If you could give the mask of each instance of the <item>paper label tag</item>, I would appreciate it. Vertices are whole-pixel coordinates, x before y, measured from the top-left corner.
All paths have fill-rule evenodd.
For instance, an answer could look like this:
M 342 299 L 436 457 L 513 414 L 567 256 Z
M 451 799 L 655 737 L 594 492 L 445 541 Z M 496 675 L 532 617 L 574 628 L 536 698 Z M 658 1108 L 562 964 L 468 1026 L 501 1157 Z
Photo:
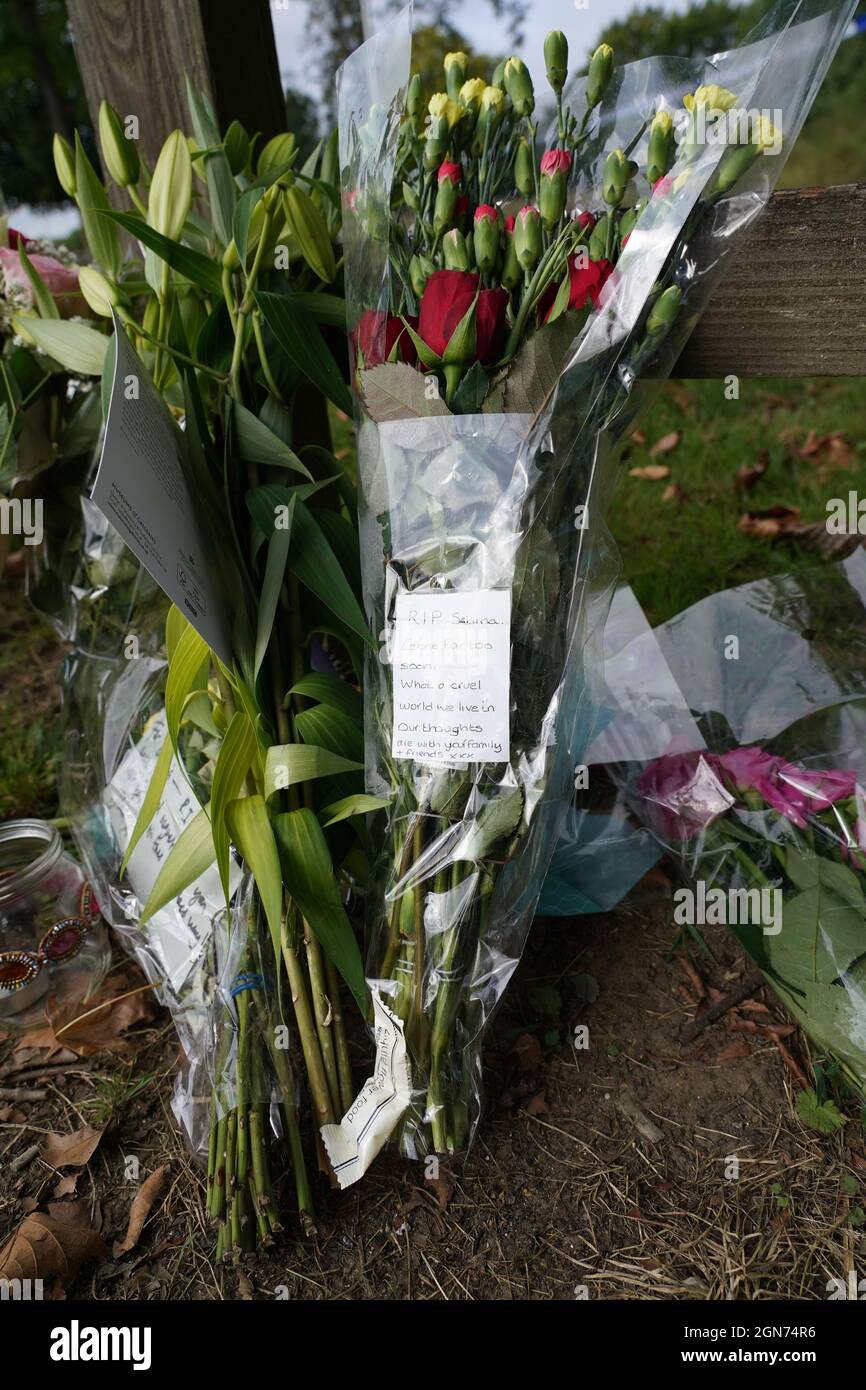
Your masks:
M 204 521 L 187 483 L 183 465 L 184 437 L 115 316 L 116 365 L 99 469 L 91 497 L 154 579 L 224 662 L 231 662 L 231 623 L 228 606 L 219 585 L 219 567 L 210 561 Z
M 392 753 L 395 758 L 437 763 L 508 762 L 510 754 L 509 688 L 510 684 L 510 590 L 499 589 L 467 592 L 405 593 L 397 594 L 391 652 L 393 671 L 393 716 Z
M 328 1156 L 341 1189 L 350 1186 L 362 1177 L 395 1128 L 411 1099 L 411 1079 L 402 1022 L 383 1002 L 375 988 L 372 992 L 376 1049 L 375 1069 L 340 1123 L 322 1126 L 320 1132 Z
M 159 960 L 164 986 L 176 995 L 208 944 L 215 915 L 226 907 L 218 870 L 213 865 L 172 901 L 153 915 L 141 930 L 146 935 L 149 951 Z M 183 829 L 201 808 L 178 762 L 173 757 L 159 807 L 132 854 L 127 867 L 127 880 L 142 905 L 149 895 L 164 862 Z M 102 796 L 120 846 L 125 850 L 147 789 L 161 746 L 168 735 L 165 715 L 163 711 L 150 722 L 140 741 L 126 753 Z M 232 861 L 230 871 L 230 892 L 233 896 L 241 880 L 240 868 Z

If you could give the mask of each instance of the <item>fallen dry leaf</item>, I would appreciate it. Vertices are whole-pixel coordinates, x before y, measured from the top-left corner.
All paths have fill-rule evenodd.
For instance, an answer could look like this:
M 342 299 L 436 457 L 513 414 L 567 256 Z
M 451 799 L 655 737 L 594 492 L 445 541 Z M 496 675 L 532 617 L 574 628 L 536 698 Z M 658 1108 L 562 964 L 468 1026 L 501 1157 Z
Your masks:
M 779 504 L 766 509 L 745 513 L 737 524 L 737 529 L 745 535 L 759 539 L 774 539 L 793 524 L 799 521 L 800 509 Z
M 70 1167 L 84 1167 L 97 1148 L 102 1137 L 102 1132 L 86 1126 L 71 1134 L 52 1133 L 47 1136 L 41 1152 L 41 1158 L 53 1168 Z
M 644 480 L 655 481 L 659 481 L 670 476 L 670 468 L 664 465 L 651 465 L 637 466 L 629 470 L 629 476 Z
M 46 1009 L 53 1030 L 64 1046 L 70 1048 L 79 1056 L 88 1056 L 104 1051 L 119 1055 L 127 1055 L 135 1051 L 136 1043 L 123 1035 L 134 1025 L 152 1019 L 154 1008 L 150 986 L 142 990 L 136 981 L 131 983 L 124 973 L 109 978 L 87 1004 L 59 1002 L 55 995 L 49 998 Z
M 522 1034 L 517 1038 L 511 1051 L 511 1056 L 515 1059 L 517 1073 L 522 1075 L 537 1069 L 543 1064 L 543 1054 L 541 1046 L 537 1038 L 531 1034 Z
M 768 469 L 769 463 L 769 452 L 763 450 L 754 464 L 744 464 L 739 468 L 735 477 L 735 485 L 739 490 L 747 491 L 752 489 Z
M 526 1113 L 532 1116 L 543 1115 L 549 1113 L 549 1108 L 545 1097 L 543 1093 L 538 1093 L 527 1101 L 524 1107 Z
M 662 502 L 667 503 L 678 500 L 685 501 L 687 495 L 679 484 L 671 482 L 664 490 L 661 497 Z
M 747 1042 L 744 1038 L 740 1038 L 728 1045 L 718 1056 L 717 1061 L 724 1062 L 744 1058 L 751 1056 L 751 1052 Z
M 629 441 L 638 446 L 643 446 L 646 442 L 646 437 L 643 431 L 635 429 L 629 437 Z
M 81 1173 L 77 1171 L 70 1174 L 65 1175 L 60 1178 L 53 1191 L 52 1196 L 56 1201 L 64 1197 L 76 1194 L 77 1184 Z
M 650 457 L 656 457 L 673 451 L 678 445 L 681 439 L 681 431 L 671 431 L 660 438 L 650 449 Z
M 26 1054 L 32 1051 L 46 1051 L 49 1058 L 63 1051 L 64 1044 L 58 1041 L 51 1026 L 46 1027 L 26 1033 L 19 1040 L 13 1050 L 14 1055 Z M 48 1060 L 44 1058 L 40 1060 Z
M 814 550 L 825 558 L 842 559 L 853 553 L 856 548 L 864 543 L 864 538 L 856 534 L 829 532 L 824 520 L 812 523 L 793 523 L 784 527 L 780 535 L 780 539 L 798 543 L 808 550 Z
M 27 1215 L 0 1251 L 0 1279 L 27 1279 L 58 1280 L 63 1291 L 86 1260 L 105 1255 L 105 1245 L 100 1235 L 89 1224 L 84 1203 L 53 1205 L 51 1213 L 37 1212 Z
M 115 1242 L 113 1252 L 115 1259 L 132 1250 L 137 1244 L 145 1223 L 156 1200 L 164 1185 L 168 1169 L 166 1165 L 162 1165 L 146 1178 L 139 1188 L 132 1202 L 126 1235 L 122 1242 Z

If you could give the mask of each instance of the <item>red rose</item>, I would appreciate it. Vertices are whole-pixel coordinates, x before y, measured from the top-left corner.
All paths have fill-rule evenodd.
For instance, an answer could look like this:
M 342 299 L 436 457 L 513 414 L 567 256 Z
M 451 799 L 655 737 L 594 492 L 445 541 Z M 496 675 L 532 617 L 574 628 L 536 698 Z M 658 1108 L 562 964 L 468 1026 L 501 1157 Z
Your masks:
M 389 359 L 395 343 L 399 338 L 398 360 L 414 364 L 416 360 L 415 348 L 402 320 L 381 310 L 368 310 L 363 313 L 350 337 L 357 354 L 360 350 L 366 368 L 380 365 Z M 417 320 L 407 315 L 407 320 L 415 329 Z
M 8 245 L 10 249 L 16 250 L 22 245 L 26 248 L 30 245 L 31 239 L 10 226 L 7 230 Z
M 562 172 L 567 178 L 572 166 L 572 155 L 569 151 L 556 149 L 552 149 L 545 152 L 542 156 L 540 166 L 540 172 L 544 175 L 550 175 Z
M 445 179 L 449 179 L 455 187 L 459 186 L 462 179 L 462 170 L 460 164 L 452 161 L 445 160 L 439 167 L 438 174 L 438 183 L 442 183 Z
M 575 255 L 569 259 L 570 290 L 567 308 L 571 310 L 582 310 L 589 300 L 593 307 L 597 306 L 603 288 L 614 267 L 611 263 L 603 259 L 597 262 Z M 539 303 L 539 322 L 546 322 L 553 307 L 559 287 L 556 283 L 547 287 Z
M 421 299 L 417 334 L 441 358 L 454 331 L 477 297 L 475 322 L 476 332 L 475 358 L 483 363 L 495 360 L 502 335 L 509 296 L 506 290 L 479 290 L 479 276 L 473 272 L 452 270 L 438 270 L 430 276 Z
M 592 231 L 596 223 L 596 217 L 589 211 L 583 211 L 576 218 L 577 225 L 581 231 L 588 229 Z

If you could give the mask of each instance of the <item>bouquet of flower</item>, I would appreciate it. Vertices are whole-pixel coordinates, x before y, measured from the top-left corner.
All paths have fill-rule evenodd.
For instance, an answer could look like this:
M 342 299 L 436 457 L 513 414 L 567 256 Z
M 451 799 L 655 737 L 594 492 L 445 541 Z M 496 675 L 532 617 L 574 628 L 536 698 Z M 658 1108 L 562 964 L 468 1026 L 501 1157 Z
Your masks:
M 290 132 L 276 136 L 260 150 L 236 121 L 221 133 L 207 102 L 189 90 L 194 136 L 176 130 L 168 137 L 152 171 L 145 168 L 116 113 L 103 103 L 100 131 L 104 164 L 133 207 L 118 212 L 81 148 L 54 141 L 58 176 L 79 206 L 95 264 L 80 271 L 80 285 L 96 321 L 113 315 L 127 341 L 107 337 L 95 324 L 26 318 L 25 328 L 68 369 L 102 375 L 106 412 L 118 354 L 135 352 L 135 375 L 162 413 L 183 422 L 182 433 L 170 426 L 230 604 L 231 651 L 216 652 L 175 606 L 165 622 L 164 725 L 167 733 L 123 853 L 106 852 L 112 899 L 133 907 L 142 927 L 215 865 L 224 891 L 232 973 L 215 992 L 209 1075 L 208 1203 L 221 1255 L 244 1252 L 277 1226 L 269 1160 L 278 1123 L 264 1123 L 279 1112 L 302 1217 L 312 1218 L 285 1022 L 297 1028 L 317 1125 L 335 1121 L 354 1095 L 342 1010 L 340 976 L 363 1012 L 367 1007 L 362 962 L 337 875 L 365 835 L 359 815 L 377 804 L 361 794 L 361 700 L 352 680 L 369 637 L 358 595 L 354 486 L 332 451 L 327 407 L 352 408 L 345 377 L 345 313 L 334 241 L 340 226 L 335 140 L 323 141 L 303 165 Z M 189 779 L 188 815 L 143 903 L 130 893 L 125 874 L 178 768 Z M 135 745 L 155 690 L 150 656 L 147 677 L 131 707 L 112 709 L 112 738 L 97 738 L 97 792 L 113 777 L 117 753 Z M 76 665 L 81 684 L 96 684 L 95 719 L 107 711 L 129 652 L 117 652 L 107 682 L 88 673 L 111 655 L 100 644 Z M 106 595 L 127 555 L 112 550 L 110 531 L 97 545 L 97 558 L 107 562 Z M 234 856 L 241 858 L 254 891 L 231 903 Z M 325 653 L 338 643 L 350 680 L 340 678 Z M 132 256 L 123 248 L 120 227 L 134 240 Z
M 676 892 L 674 922 L 684 926 L 723 922 L 730 927 L 820 1050 L 830 1054 L 847 1080 L 863 1095 L 866 1089 L 866 797 L 856 771 L 796 764 L 756 746 L 735 748 L 719 755 L 707 752 L 664 756 L 649 764 L 634 781 L 630 797 L 633 808 L 674 857 L 691 887 Z
M 408 1044 L 413 1096 L 400 1131 L 404 1153 L 454 1152 L 470 1140 L 479 1111 L 480 1035 L 517 962 L 580 760 L 596 665 L 591 648 L 610 592 L 611 550 L 602 522 L 620 444 L 647 398 L 639 379 L 669 371 L 738 232 L 762 206 L 848 18 L 851 5 L 782 3 L 739 50 L 682 68 L 675 87 L 652 61 L 616 71 L 609 47 L 597 49 L 585 77 L 569 81 L 567 38 L 556 31 L 544 43 L 554 114 L 541 144 L 535 88 L 523 61 L 511 57 L 485 79 L 467 78 L 465 54 L 446 55 L 443 87 L 424 107 L 419 76 L 408 79 L 409 25 L 404 17 L 364 47 L 341 70 L 340 121 L 345 253 L 358 424 L 363 576 L 368 619 L 382 647 L 368 659 L 365 679 L 368 790 L 390 799 L 388 830 L 374 876 L 367 973 Z

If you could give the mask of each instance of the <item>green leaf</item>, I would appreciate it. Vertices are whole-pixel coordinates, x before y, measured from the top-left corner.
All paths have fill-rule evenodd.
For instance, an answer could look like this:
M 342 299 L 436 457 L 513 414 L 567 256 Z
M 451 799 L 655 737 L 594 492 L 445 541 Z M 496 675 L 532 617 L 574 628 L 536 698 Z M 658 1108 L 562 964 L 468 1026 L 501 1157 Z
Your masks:
M 108 215 L 179 274 L 215 295 L 221 295 L 221 271 L 218 263 L 184 245 L 178 241 L 167 238 L 137 215 L 108 209 Z
M 804 1125 L 824 1135 L 831 1135 L 843 1127 L 847 1122 L 846 1118 L 840 1113 L 834 1101 L 828 1099 L 821 1103 L 814 1088 L 806 1088 L 799 1093 L 795 1105 L 796 1113 Z
M 240 196 L 234 210 L 232 225 L 232 233 L 241 267 L 245 266 L 247 258 L 247 245 L 250 222 L 253 210 L 263 194 L 260 188 L 255 187 L 249 189 Z
M 852 907 L 832 890 L 825 887 L 805 889 L 795 897 L 784 902 L 781 930 L 777 936 L 766 938 L 773 967 L 787 982 L 795 985 L 801 982 L 830 983 L 839 977 L 853 962 L 866 953 L 866 925 L 862 912 Z
M 568 311 L 552 323 L 544 325 L 531 335 L 515 355 L 508 372 L 502 409 L 505 413 L 524 413 L 535 414 L 543 408 L 550 398 L 569 359 L 572 347 L 587 317 L 587 311 Z
M 370 418 L 378 422 L 408 418 L 448 415 L 452 414 L 438 391 L 429 398 L 426 376 L 406 363 L 384 363 L 375 367 L 363 370 L 359 373 L 360 387 L 365 406 Z
M 295 714 L 296 731 L 305 744 L 313 744 L 363 763 L 364 743 L 362 730 L 355 721 L 334 708 L 320 704 Z
M 265 802 L 261 796 L 255 795 L 232 801 L 226 806 L 225 819 L 232 839 L 254 877 L 270 931 L 276 961 L 279 962 L 281 954 L 281 929 L 283 898 L 283 887 L 279 856 Z
M 456 414 L 474 414 L 480 411 L 489 387 L 490 379 L 482 364 L 476 361 L 470 367 L 462 379 L 452 399 L 452 411 Z
M 168 671 L 165 702 L 169 734 L 172 747 L 177 751 L 178 735 L 183 712 L 187 698 L 192 691 L 207 688 L 207 668 L 209 664 L 209 648 L 204 640 L 191 625 L 187 624 L 177 643 Z
M 28 257 L 23 241 L 19 241 L 18 246 L 19 259 L 33 289 L 36 306 L 42 319 L 57 319 L 61 316 L 52 295 L 41 276 Z
M 350 989 L 362 1014 L 366 1015 L 368 1001 L 362 961 L 355 934 L 343 907 L 328 847 L 321 827 L 313 812 L 306 808 L 275 816 L 274 827 L 286 889 L 326 953 Z
M 355 595 L 328 541 L 305 503 L 299 502 L 295 509 L 291 546 L 289 556 L 289 567 L 301 582 L 322 600 L 327 607 L 372 649 L 375 645 Z
M 21 324 L 26 332 L 30 334 L 39 347 L 68 371 L 78 376 L 98 376 L 102 374 L 109 340 L 107 336 L 84 324 L 71 321 L 41 319 L 33 315 L 21 315 L 13 318 L 13 327 Z
M 522 818 L 524 799 L 522 788 L 509 788 L 494 794 L 481 808 L 469 824 L 452 852 L 452 859 L 478 862 L 492 856 L 495 848 L 499 847 L 501 855 L 506 843 L 515 832 Z
M 256 745 L 254 730 L 245 711 L 239 709 L 232 717 L 220 748 L 214 769 L 210 815 L 217 863 L 227 906 L 229 902 L 230 854 L 230 836 L 225 817 L 227 806 L 238 798 L 254 757 Z
M 202 161 L 208 186 L 211 217 L 219 239 L 226 247 L 231 240 L 234 209 L 237 198 L 237 190 L 225 152 L 221 144 L 219 131 L 212 107 L 204 94 L 198 92 L 187 75 L 186 83 L 188 104 L 196 142 L 203 151 Z
M 325 828 L 352 817 L 377 811 L 387 808 L 390 804 L 389 800 L 366 794 L 355 794 L 340 799 L 321 809 L 319 813 L 320 824 Z
M 305 744 L 272 745 L 267 751 L 265 767 L 265 797 L 269 798 L 275 791 L 287 789 L 291 786 L 325 776 L 361 770 L 364 764 L 353 761 L 324 748 Z
M 860 875 L 847 865 L 812 854 L 803 854 L 791 849 L 785 851 L 784 862 L 785 873 L 797 887 L 802 889 L 825 888 L 866 916 L 866 898 Z
M 352 398 L 339 367 L 312 319 L 300 308 L 296 299 L 272 293 L 260 293 L 254 296 L 278 344 L 298 369 L 307 377 L 346 415 L 352 415 Z
M 120 241 L 116 228 L 103 215 L 111 212 L 109 200 L 104 187 L 88 159 L 77 131 L 75 137 L 76 196 L 85 236 L 94 259 L 102 269 L 116 280 L 122 264 Z
M 312 481 L 312 474 L 292 450 L 255 415 L 240 403 L 235 402 L 232 407 L 232 421 L 235 446 L 238 454 L 245 461 L 292 469 Z
M 141 838 L 149 826 L 160 804 L 168 776 L 173 754 L 172 740 L 166 736 L 155 765 L 123 858 L 120 870 L 120 878 L 124 875 L 130 858 Z
M 290 543 L 292 519 L 295 499 L 291 497 L 288 506 L 288 525 L 271 531 L 268 541 L 267 556 L 258 607 L 256 642 L 254 660 L 254 676 L 258 674 L 269 643 L 285 573 Z
M 284 296 L 294 303 L 313 321 L 324 326 L 334 327 L 346 332 L 346 300 L 338 295 L 317 291 L 299 292 Z
M 287 700 L 294 694 L 322 703 L 340 711 L 358 724 L 363 723 L 363 696 L 339 676 L 322 673 L 310 673 L 302 677 L 288 692 Z
M 190 823 L 184 828 L 163 864 L 141 913 L 138 925 L 143 926 L 156 912 L 173 900 L 208 869 L 215 859 L 215 850 L 209 817 L 205 810 L 200 810 Z
M 165 626 L 167 655 L 169 663 L 172 661 L 176 647 L 183 633 L 190 625 L 186 617 L 176 605 L 172 604 L 166 616 Z

